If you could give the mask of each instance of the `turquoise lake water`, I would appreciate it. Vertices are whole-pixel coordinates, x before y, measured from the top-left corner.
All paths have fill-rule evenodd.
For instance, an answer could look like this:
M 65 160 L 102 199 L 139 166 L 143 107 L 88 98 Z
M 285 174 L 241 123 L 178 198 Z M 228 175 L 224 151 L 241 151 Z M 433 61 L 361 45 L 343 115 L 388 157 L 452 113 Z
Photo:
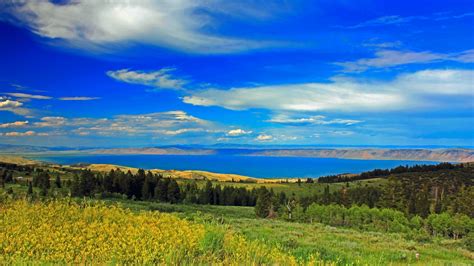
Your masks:
M 62 164 L 89 163 L 112 164 L 148 169 L 156 168 L 169 170 L 173 169 L 180 170 L 201 170 L 219 173 L 229 173 L 264 178 L 291 177 L 299 177 L 303 178 L 312 177 L 318 177 L 328 175 L 344 173 L 357 173 L 378 168 L 384 169 L 391 168 L 401 165 L 428 164 L 433 164 L 433 162 L 405 161 L 395 160 L 364 160 L 321 158 L 289 157 L 240 156 L 238 155 L 227 155 L 220 154 L 216 155 L 90 155 L 45 156 L 37 157 L 34 159 Z

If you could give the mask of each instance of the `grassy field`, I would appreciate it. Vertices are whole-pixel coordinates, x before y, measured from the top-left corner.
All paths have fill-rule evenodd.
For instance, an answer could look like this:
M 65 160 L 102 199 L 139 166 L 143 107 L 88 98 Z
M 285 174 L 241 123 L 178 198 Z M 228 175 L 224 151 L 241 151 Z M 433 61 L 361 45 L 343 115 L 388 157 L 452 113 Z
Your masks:
M 269 246 L 280 248 L 300 260 L 308 258 L 310 254 L 317 254 L 322 260 L 336 262 L 340 265 L 405 265 L 409 264 L 430 265 L 472 265 L 474 258 L 474 254 L 462 248 L 460 243 L 452 240 L 438 239 L 423 242 L 407 239 L 403 234 L 392 234 L 372 232 L 363 232 L 355 230 L 332 227 L 320 224 L 304 224 L 272 219 L 256 219 L 253 207 L 194 205 L 186 205 L 150 202 L 137 202 L 126 200 L 105 200 L 109 203 L 119 203 L 124 207 L 135 211 L 144 210 L 156 210 L 162 212 L 171 212 L 182 218 L 202 222 L 217 222 L 227 225 L 235 231 L 244 235 L 247 239 L 259 241 Z M 416 260 L 415 255 L 417 251 L 420 255 L 420 259 Z
M 447 265 L 472 265 L 474 254 L 463 248 L 459 241 L 440 239 L 427 239 L 423 241 L 412 240 L 401 234 L 392 234 L 360 231 L 333 227 L 320 224 L 305 224 L 273 219 L 260 219 L 255 217 L 254 208 L 250 207 L 203 205 L 191 205 L 136 201 L 118 198 L 112 199 L 101 199 L 100 201 L 109 206 L 117 206 L 137 214 L 144 212 L 161 213 L 169 213 L 184 220 L 210 228 L 232 232 L 244 238 L 249 243 L 256 243 L 268 250 L 277 250 L 285 259 L 289 258 L 300 263 L 307 263 L 309 259 L 319 262 L 323 261 L 340 265 Z M 15 195 L 22 195 L 27 192 L 25 186 L 9 185 L 4 189 L 0 189 L 0 194 L 5 195 L 7 189 L 12 188 Z M 309 188 L 301 188 L 296 184 L 281 184 L 288 186 L 298 186 L 293 189 L 311 189 Z M 67 190 L 55 190 L 56 195 L 65 194 Z M 416 260 L 415 255 L 418 251 L 420 259 Z M 315 184 L 301 184 L 306 186 L 310 186 Z M 219 262 L 218 258 L 211 262 Z M 200 257 L 195 260 L 201 260 L 204 258 Z M 217 225 L 219 229 L 213 228 Z
M 279 248 L 270 246 L 256 240 L 249 240 L 224 225 L 191 221 L 179 218 L 175 215 L 151 211 L 134 212 L 116 205 L 108 206 L 99 201 L 62 199 L 50 200 L 42 202 L 23 199 L 13 199 L 1 193 L 0 204 L 2 225 L 0 229 L 0 262 L 7 264 L 45 265 L 54 264 L 89 264 L 93 265 L 114 264 L 149 265 L 161 264 L 174 265 L 189 264 L 202 265 L 212 264 L 227 265 L 232 264 L 239 265 L 272 264 L 297 265 L 297 258 Z M 316 258 L 311 260 L 315 264 L 320 264 L 320 259 Z

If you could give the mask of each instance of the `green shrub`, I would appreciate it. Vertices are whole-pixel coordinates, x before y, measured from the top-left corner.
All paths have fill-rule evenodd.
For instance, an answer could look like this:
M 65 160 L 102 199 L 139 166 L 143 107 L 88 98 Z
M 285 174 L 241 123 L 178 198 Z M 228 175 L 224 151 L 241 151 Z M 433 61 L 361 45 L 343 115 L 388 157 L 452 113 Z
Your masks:
M 463 241 L 464 246 L 470 251 L 473 251 L 474 253 L 474 232 L 470 232 L 467 236 L 464 237 L 462 243 Z

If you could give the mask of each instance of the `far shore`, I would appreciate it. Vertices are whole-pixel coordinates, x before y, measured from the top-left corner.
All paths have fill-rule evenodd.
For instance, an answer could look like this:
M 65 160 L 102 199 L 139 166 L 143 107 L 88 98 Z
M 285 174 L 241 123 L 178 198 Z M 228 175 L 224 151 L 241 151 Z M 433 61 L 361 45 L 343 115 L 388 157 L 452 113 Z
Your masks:
M 143 169 L 153 173 L 160 174 L 165 177 L 169 178 L 184 179 L 197 179 L 226 182 L 239 182 L 262 183 L 297 182 L 298 178 L 260 178 L 234 174 L 219 173 L 197 170 L 174 170 L 152 169 Z M 130 171 L 135 174 L 139 169 L 139 168 L 110 164 L 87 164 L 67 165 L 63 165 L 40 161 L 40 160 L 29 159 L 28 156 L 33 154 L 23 155 L 0 154 L 0 162 L 23 165 L 42 165 L 57 169 L 65 167 L 75 169 L 87 169 L 98 172 L 108 172 L 112 170 L 120 169 L 122 171 Z M 56 154 L 60 156 L 65 154 Z M 43 153 L 36 155 L 44 155 Z M 68 154 L 71 156 L 74 154 Z

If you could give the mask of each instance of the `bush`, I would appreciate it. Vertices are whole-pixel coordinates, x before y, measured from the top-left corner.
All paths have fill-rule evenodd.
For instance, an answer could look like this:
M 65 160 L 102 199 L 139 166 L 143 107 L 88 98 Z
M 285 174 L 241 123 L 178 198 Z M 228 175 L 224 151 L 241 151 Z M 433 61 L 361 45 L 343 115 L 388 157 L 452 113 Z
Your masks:
M 462 242 L 465 247 L 470 251 L 474 252 L 474 232 L 470 232 L 466 237 L 464 237 Z

